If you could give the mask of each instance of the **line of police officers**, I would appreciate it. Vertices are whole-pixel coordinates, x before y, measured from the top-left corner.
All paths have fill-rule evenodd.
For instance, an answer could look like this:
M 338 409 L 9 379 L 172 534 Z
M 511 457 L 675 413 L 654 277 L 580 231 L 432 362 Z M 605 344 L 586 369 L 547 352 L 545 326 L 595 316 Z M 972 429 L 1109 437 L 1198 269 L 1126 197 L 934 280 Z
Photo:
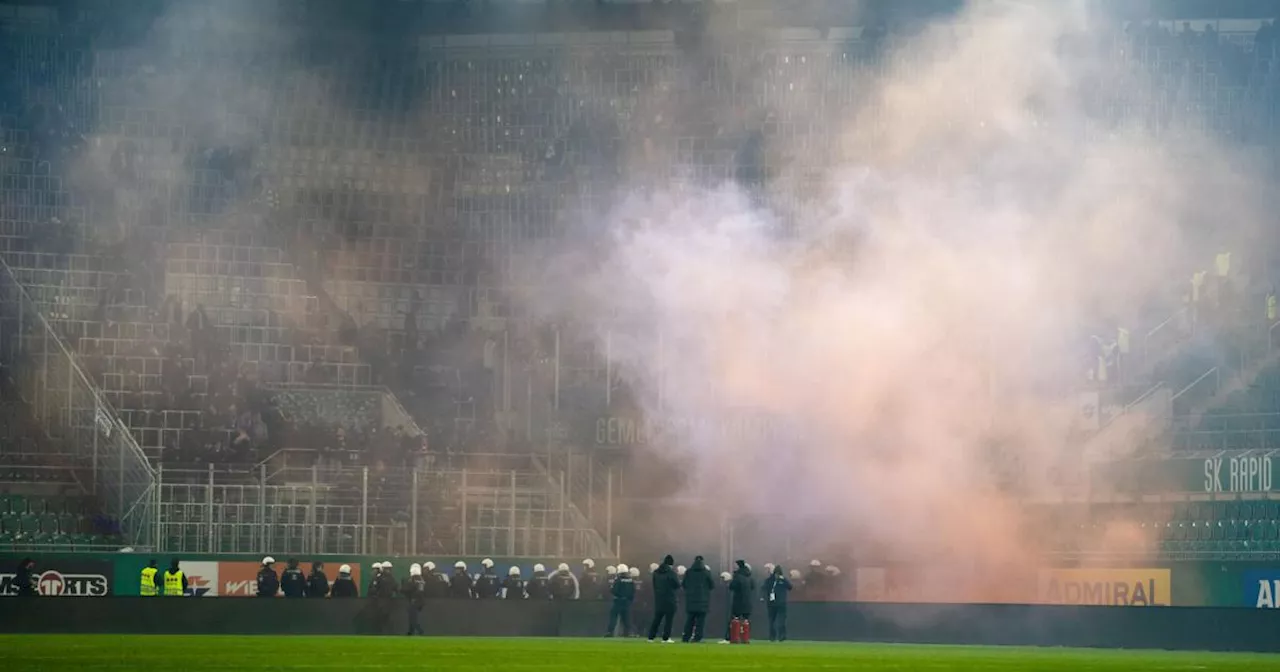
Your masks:
M 596 572 L 594 560 L 584 559 L 581 576 L 574 575 L 566 562 L 549 574 L 541 563 L 534 565 L 531 579 L 523 579 L 519 567 L 510 567 L 505 578 L 497 576 L 492 559 L 485 558 L 478 573 L 471 575 L 465 562 L 457 561 L 450 576 L 439 570 L 433 562 L 411 564 L 408 577 L 402 582 L 396 580 L 391 562 L 375 562 L 367 594 L 374 601 L 373 620 L 374 632 L 386 633 L 396 597 L 405 599 L 409 635 L 422 635 L 421 612 L 428 599 L 579 600 L 612 600 L 605 637 L 613 637 L 620 623 L 623 635 L 638 635 L 630 620 L 634 605 L 645 596 L 639 567 L 608 566 L 603 576 Z M 765 563 L 766 577 L 758 590 L 749 564 L 739 559 L 733 572 L 723 572 L 719 578 L 727 590 L 729 620 L 721 643 L 749 643 L 753 602 L 766 602 L 770 641 L 785 641 L 787 604 L 792 591 L 801 591 L 811 600 L 839 593 L 840 569 L 812 560 L 806 577 L 797 570 L 786 573 L 781 566 Z M 675 566 L 671 555 L 649 566 L 653 616 L 648 632 L 648 641 L 656 641 L 660 630 L 663 643 L 672 643 L 671 635 L 680 595 L 684 596 L 685 614 L 682 642 L 703 642 L 711 595 L 717 585 L 702 556 L 697 556 L 691 567 Z M 257 576 L 257 597 L 272 597 L 355 598 L 360 596 L 349 565 L 341 565 L 337 580 L 331 585 L 321 562 L 313 562 L 310 574 L 304 575 L 297 560 L 291 558 L 281 576 L 276 574 L 274 557 L 264 557 Z M 140 591 L 142 595 L 182 596 L 189 593 L 189 585 L 176 557 L 165 572 L 159 573 L 154 559 L 142 570 Z

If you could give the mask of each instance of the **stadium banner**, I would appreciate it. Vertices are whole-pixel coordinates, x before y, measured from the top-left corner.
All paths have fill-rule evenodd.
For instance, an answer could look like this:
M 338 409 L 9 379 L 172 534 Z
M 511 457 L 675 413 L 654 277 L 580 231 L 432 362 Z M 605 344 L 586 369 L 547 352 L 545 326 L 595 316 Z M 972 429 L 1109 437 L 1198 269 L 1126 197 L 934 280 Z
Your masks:
M 1172 571 L 1168 569 L 1088 569 L 1044 569 L 1040 571 L 1037 603 L 1063 605 L 1116 606 L 1171 606 L 1172 588 Z
M 898 566 L 885 568 L 875 567 L 858 568 L 855 573 L 855 587 L 853 599 L 860 602 L 971 604 L 982 603 L 989 604 L 1002 603 L 1011 604 L 1032 602 L 1035 596 L 1036 573 L 1009 568 L 979 572 L 957 568 L 933 568 Z
M 1275 569 L 1246 571 L 1241 576 L 1241 581 L 1243 592 L 1242 606 L 1260 609 L 1280 609 L 1280 568 Z
M 669 443 L 686 443 L 693 440 L 707 440 L 711 438 L 731 442 L 761 442 L 778 440 L 787 433 L 776 418 L 762 412 L 743 410 L 708 418 L 672 415 L 654 419 L 639 413 L 624 413 L 595 417 L 582 440 L 587 445 L 618 448 L 658 445 Z
M 1248 454 L 1232 455 L 1228 453 L 1219 457 L 1122 460 L 1095 465 L 1092 474 L 1092 485 L 1095 492 L 1168 493 L 1268 493 L 1280 485 L 1276 471 L 1280 466 L 1280 457 L 1274 458 L 1268 455 Z
M 104 597 L 111 595 L 114 574 L 112 562 L 88 558 L 60 559 L 53 561 L 45 561 L 33 556 L 36 561 L 36 571 L 39 577 L 38 592 L 43 596 Z M 4 563 L 5 571 L 0 572 L 0 596 L 16 596 L 20 589 L 15 581 L 17 561 Z

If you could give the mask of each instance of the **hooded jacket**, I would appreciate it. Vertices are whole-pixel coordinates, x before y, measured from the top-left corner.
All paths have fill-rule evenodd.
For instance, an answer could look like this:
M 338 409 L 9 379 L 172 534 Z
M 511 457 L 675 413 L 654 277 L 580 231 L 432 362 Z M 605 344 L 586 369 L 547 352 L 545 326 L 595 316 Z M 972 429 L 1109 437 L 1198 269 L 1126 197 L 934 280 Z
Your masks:
M 691 567 L 687 570 L 682 581 L 682 586 L 685 596 L 685 607 L 687 612 L 704 613 L 710 609 L 710 596 L 715 587 L 715 583 L 711 573 L 704 563 L 702 556 L 698 556 Z
M 651 578 L 655 609 L 660 610 L 675 609 L 677 605 L 677 597 L 680 586 L 680 581 L 670 563 L 665 561 L 653 573 Z M 670 560 L 670 556 L 665 560 Z
M 738 566 L 734 573 L 728 589 L 732 595 L 731 609 L 734 614 L 738 615 L 749 616 L 751 612 L 756 591 L 756 584 L 751 575 L 751 569 L 739 560 Z

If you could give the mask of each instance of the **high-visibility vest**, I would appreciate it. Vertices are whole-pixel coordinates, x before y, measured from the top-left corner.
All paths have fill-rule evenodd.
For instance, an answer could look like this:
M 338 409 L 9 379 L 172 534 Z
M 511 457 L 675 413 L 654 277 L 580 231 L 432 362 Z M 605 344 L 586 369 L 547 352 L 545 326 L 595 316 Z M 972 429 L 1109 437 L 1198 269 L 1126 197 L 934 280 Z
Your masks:
M 183 572 L 180 570 L 176 572 L 166 571 L 163 578 L 164 584 L 164 596 L 183 596 Z
M 155 567 L 146 567 L 141 571 L 140 588 L 140 595 L 145 596 L 153 596 L 157 595 L 157 591 L 155 583 L 155 578 L 158 571 Z

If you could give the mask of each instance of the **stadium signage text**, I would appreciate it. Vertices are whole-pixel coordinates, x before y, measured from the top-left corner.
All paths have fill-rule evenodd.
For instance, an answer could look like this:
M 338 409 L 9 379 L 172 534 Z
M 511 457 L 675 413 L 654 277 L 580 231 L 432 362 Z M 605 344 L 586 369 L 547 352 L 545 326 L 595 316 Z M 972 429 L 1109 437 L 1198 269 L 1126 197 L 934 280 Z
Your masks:
M 1080 569 L 1042 570 L 1039 585 L 1039 601 L 1044 604 L 1106 606 L 1170 606 L 1170 569 L 1134 570 Z
M 1204 492 L 1270 492 L 1272 488 L 1272 458 L 1268 456 L 1251 456 L 1231 458 L 1210 458 L 1204 460 Z
M 38 590 L 41 596 L 104 597 L 110 593 L 109 578 L 100 574 L 64 574 L 55 570 L 48 570 L 39 575 Z M 15 582 L 16 574 L 0 574 L 0 595 L 15 596 L 19 593 L 19 585 Z
M 597 418 L 594 428 L 594 438 L 596 445 L 609 446 L 642 446 L 665 442 L 681 442 L 705 437 L 735 441 L 765 440 L 777 436 L 777 429 L 770 418 L 756 414 L 737 414 L 729 417 L 648 419 L 643 417 L 609 416 Z

